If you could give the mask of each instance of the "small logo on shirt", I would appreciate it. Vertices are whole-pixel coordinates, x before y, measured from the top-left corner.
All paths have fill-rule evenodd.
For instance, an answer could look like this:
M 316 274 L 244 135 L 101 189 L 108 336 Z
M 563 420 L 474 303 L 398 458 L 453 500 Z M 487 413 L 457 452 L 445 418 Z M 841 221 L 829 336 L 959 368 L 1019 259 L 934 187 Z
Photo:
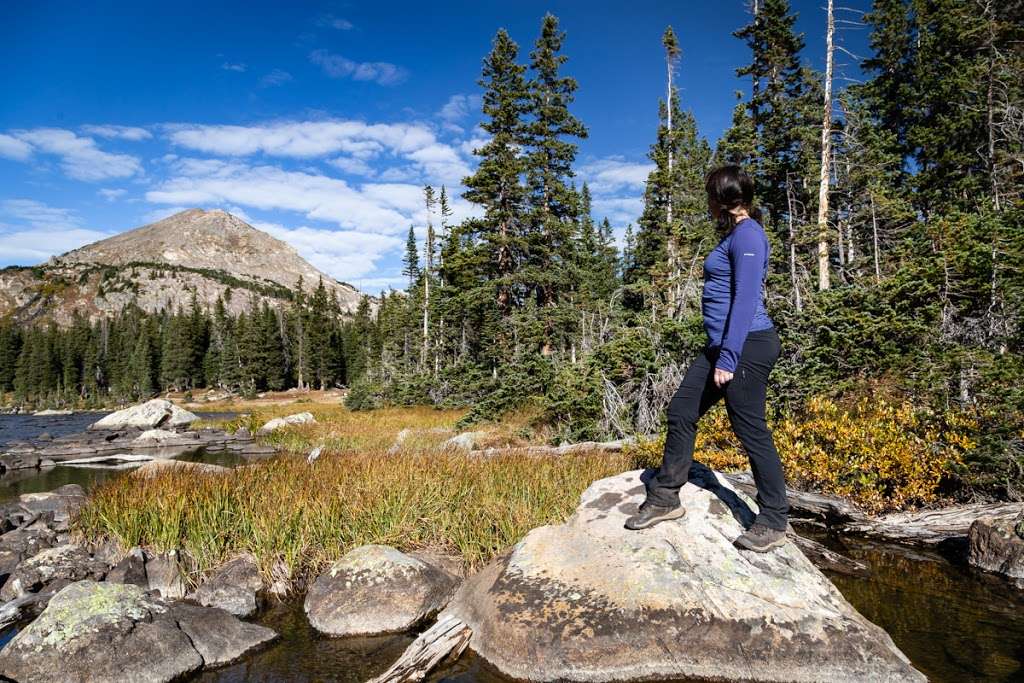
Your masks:
M 743 256 L 755 256 L 755 253 L 743 253 Z

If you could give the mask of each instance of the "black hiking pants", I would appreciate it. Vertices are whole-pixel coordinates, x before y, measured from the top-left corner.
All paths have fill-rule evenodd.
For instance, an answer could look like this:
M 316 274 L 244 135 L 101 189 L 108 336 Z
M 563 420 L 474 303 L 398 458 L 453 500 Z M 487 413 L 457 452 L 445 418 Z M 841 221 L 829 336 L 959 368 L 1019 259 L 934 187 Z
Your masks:
M 667 409 L 668 427 L 662 464 L 655 475 L 647 482 L 647 500 L 652 504 L 673 507 L 679 505 L 679 489 L 687 482 L 692 461 L 698 420 L 723 397 L 732 428 L 747 453 L 757 489 L 756 501 L 760 509 L 756 521 L 774 529 L 786 530 L 788 507 L 782 465 L 765 418 L 766 387 L 769 375 L 780 353 L 780 342 L 776 329 L 770 329 L 748 332 L 733 379 L 720 388 L 714 384 L 714 370 L 718 355 L 718 349 L 705 348 L 689 368 Z

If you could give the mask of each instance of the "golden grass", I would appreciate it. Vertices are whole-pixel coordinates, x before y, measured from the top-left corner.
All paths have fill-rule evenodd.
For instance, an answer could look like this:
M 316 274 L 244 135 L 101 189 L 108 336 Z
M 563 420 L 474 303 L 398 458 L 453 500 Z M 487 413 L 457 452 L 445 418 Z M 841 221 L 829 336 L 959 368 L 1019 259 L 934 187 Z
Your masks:
M 126 548 L 138 545 L 156 550 L 183 549 L 195 558 L 198 572 L 206 571 L 238 551 L 252 551 L 268 574 L 281 562 L 296 579 L 308 575 L 352 548 L 367 543 L 382 543 L 406 550 L 430 548 L 459 554 L 469 566 L 479 566 L 523 537 L 531 528 L 562 520 L 575 509 L 581 492 L 593 481 L 634 467 L 630 456 L 599 453 L 557 458 L 538 458 L 514 453 L 483 459 L 452 452 L 404 450 L 391 455 L 376 449 L 355 453 L 325 456 L 310 466 L 301 458 L 283 456 L 223 474 L 206 475 L 169 471 L 147 481 L 126 475 L 97 487 L 75 521 L 76 532 L 89 540 L 111 539 Z

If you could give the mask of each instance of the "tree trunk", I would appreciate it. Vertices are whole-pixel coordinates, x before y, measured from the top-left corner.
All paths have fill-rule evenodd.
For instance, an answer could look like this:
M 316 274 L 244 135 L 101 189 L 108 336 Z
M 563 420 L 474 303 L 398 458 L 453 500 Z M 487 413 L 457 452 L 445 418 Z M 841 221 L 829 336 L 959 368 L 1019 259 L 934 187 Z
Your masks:
M 880 282 L 881 277 L 880 268 L 879 239 L 878 232 L 878 225 L 874 197 L 873 192 L 869 192 L 872 222 L 873 256 L 876 282 Z
M 821 167 L 819 189 L 818 228 L 818 252 L 819 290 L 827 290 L 830 286 L 828 228 L 829 191 L 831 156 L 832 82 L 834 48 L 833 44 L 834 30 L 833 0 L 828 0 L 827 8 L 826 61 L 826 69 L 824 85 L 824 105 L 823 109 Z

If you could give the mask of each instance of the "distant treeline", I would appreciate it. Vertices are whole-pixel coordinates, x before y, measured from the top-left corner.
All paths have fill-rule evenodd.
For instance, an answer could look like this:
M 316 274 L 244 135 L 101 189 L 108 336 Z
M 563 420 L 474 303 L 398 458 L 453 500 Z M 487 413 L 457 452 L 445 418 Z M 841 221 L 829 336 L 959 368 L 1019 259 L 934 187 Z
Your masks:
M 312 292 L 290 292 L 290 305 L 276 308 L 253 300 L 250 310 L 237 316 L 228 315 L 223 299 L 218 299 L 213 311 L 203 310 L 194 295 L 190 306 L 182 310 L 147 313 L 133 304 L 116 316 L 91 323 L 79 316 L 67 328 L 50 325 L 17 326 L 9 320 L 0 320 L 0 391 L 13 393 L 15 402 L 34 405 L 85 406 L 137 400 L 165 390 L 187 391 L 199 387 L 219 388 L 245 394 L 296 387 L 326 388 L 345 384 L 350 370 L 359 371 L 363 364 L 357 339 L 369 318 L 369 304 L 365 298 L 353 322 L 343 324 L 339 304 L 321 282 Z

